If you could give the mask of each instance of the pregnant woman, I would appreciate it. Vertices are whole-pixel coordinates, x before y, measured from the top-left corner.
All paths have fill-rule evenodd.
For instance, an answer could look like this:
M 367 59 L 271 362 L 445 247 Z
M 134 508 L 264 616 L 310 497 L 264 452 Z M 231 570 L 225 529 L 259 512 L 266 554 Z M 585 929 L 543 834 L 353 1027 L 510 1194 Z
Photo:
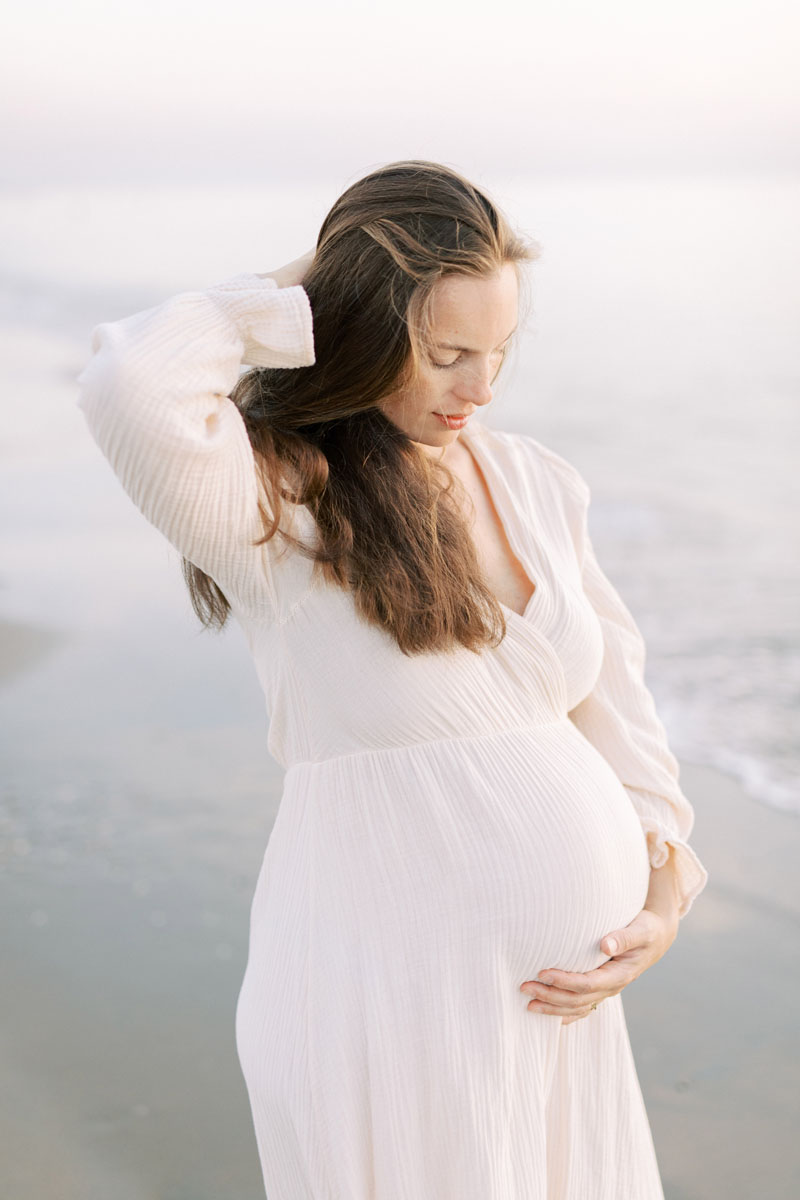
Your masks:
M 433 163 L 412 160 L 381 167 L 347 189 L 324 220 L 314 252 L 271 274 L 242 274 L 93 330 L 91 358 L 80 376 L 80 402 L 93 434 L 132 499 L 180 552 L 195 608 L 206 625 L 219 627 L 231 613 L 245 631 L 267 699 L 270 751 L 285 770 L 284 791 L 252 899 L 248 961 L 237 1004 L 236 1034 L 268 1200 L 658 1200 L 664 1193 L 627 1033 L 620 992 L 665 953 L 707 875 L 687 842 L 694 819 L 644 677 L 645 646 L 629 611 L 598 565 L 587 532 L 588 487 L 573 465 L 531 436 L 493 430 L 478 419 L 518 324 L 520 284 L 537 249 L 516 235 L 491 201 L 457 173 Z

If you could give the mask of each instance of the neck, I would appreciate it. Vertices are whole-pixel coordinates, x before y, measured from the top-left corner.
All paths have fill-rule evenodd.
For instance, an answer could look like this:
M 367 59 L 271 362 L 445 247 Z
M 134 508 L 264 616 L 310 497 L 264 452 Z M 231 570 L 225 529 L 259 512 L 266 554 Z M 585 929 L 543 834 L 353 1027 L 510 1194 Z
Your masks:
M 459 443 L 462 438 L 458 437 L 451 442 L 444 446 L 433 446 L 423 443 L 414 443 L 420 453 L 424 455 L 433 462 L 444 463 L 449 466 L 457 464 L 463 457 L 466 449 Z

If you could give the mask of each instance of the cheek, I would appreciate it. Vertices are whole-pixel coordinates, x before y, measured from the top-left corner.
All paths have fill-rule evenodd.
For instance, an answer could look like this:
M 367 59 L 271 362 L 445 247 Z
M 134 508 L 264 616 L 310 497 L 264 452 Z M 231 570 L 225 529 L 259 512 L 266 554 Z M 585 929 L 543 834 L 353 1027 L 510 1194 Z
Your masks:
M 428 408 L 435 407 L 437 402 L 449 392 L 453 376 L 447 372 L 441 372 L 424 380 L 421 384 L 418 394 L 421 405 Z
M 445 390 L 440 383 L 438 387 L 432 380 L 425 380 L 420 382 L 416 388 L 398 397 L 395 401 L 395 411 L 410 417 L 428 412 L 436 408 L 438 400 L 444 395 Z
M 452 380 L 448 378 L 449 372 L 432 374 L 426 373 L 417 381 L 416 386 L 399 389 L 385 397 L 378 403 L 381 410 L 398 425 L 412 422 L 437 410 L 450 388 Z

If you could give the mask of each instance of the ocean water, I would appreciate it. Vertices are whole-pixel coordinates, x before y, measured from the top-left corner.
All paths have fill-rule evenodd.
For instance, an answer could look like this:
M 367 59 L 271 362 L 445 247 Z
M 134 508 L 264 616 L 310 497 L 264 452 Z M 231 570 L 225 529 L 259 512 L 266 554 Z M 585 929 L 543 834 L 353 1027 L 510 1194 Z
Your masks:
M 493 426 L 529 432 L 574 462 L 592 488 L 590 530 L 600 561 L 640 624 L 648 646 L 647 677 L 677 756 L 733 773 L 760 802 L 800 813 L 800 557 L 798 511 L 800 267 L 800 180 L 483 180 L 519 228 L 538 241 L 542 255 L 530 272 L 532 305 L 527 324 L 484 419 Z M 0 319 L 2 435 L 0 617 L 6 624 L 7 675 L 0 696 L 4 859 L 23 870 L 26 855 L 42 853 L 61 865 L 93 853 L 105 873 L 127 870 L 140 852 L 167 862 L 175 844 L 205 865 L 223 862 L 248 884 L 278 802 L 282 773 L 267 755 L 264 701 L 236 627 L 221 636 L 200 632 L 187 603 L 176 554 L 133 508 L 92 441 L 76 406 L 76 376 L 88 358 L 91 328 L 235 273 L 278 266 L 312 247 L 320 221 L 347 180 L 301 188 L 23 189 L 0 192 L 5 247 L 0 251 Z

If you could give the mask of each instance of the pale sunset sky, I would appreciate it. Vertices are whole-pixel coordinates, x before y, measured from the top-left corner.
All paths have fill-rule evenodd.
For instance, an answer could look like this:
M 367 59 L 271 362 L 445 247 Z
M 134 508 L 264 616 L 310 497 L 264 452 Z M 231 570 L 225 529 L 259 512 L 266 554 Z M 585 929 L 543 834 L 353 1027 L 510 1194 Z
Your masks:
M 6 116 L 0 134 L 0 184 L 266 181 L 359 172 L 399 157 L 425 157 L 505 174 L 582 174 L 793 175 L 800 167 L 799 6 L 788 0 L 606 0 L 510 0 L 499 4 L 410 0 L 392 5 L 356 0 L 307 0 L 278 4 L 269 0 L 167 0 L 139 3 L 98 0 L 34 0 L 6 11 L 0 53 L 0 92 Z

